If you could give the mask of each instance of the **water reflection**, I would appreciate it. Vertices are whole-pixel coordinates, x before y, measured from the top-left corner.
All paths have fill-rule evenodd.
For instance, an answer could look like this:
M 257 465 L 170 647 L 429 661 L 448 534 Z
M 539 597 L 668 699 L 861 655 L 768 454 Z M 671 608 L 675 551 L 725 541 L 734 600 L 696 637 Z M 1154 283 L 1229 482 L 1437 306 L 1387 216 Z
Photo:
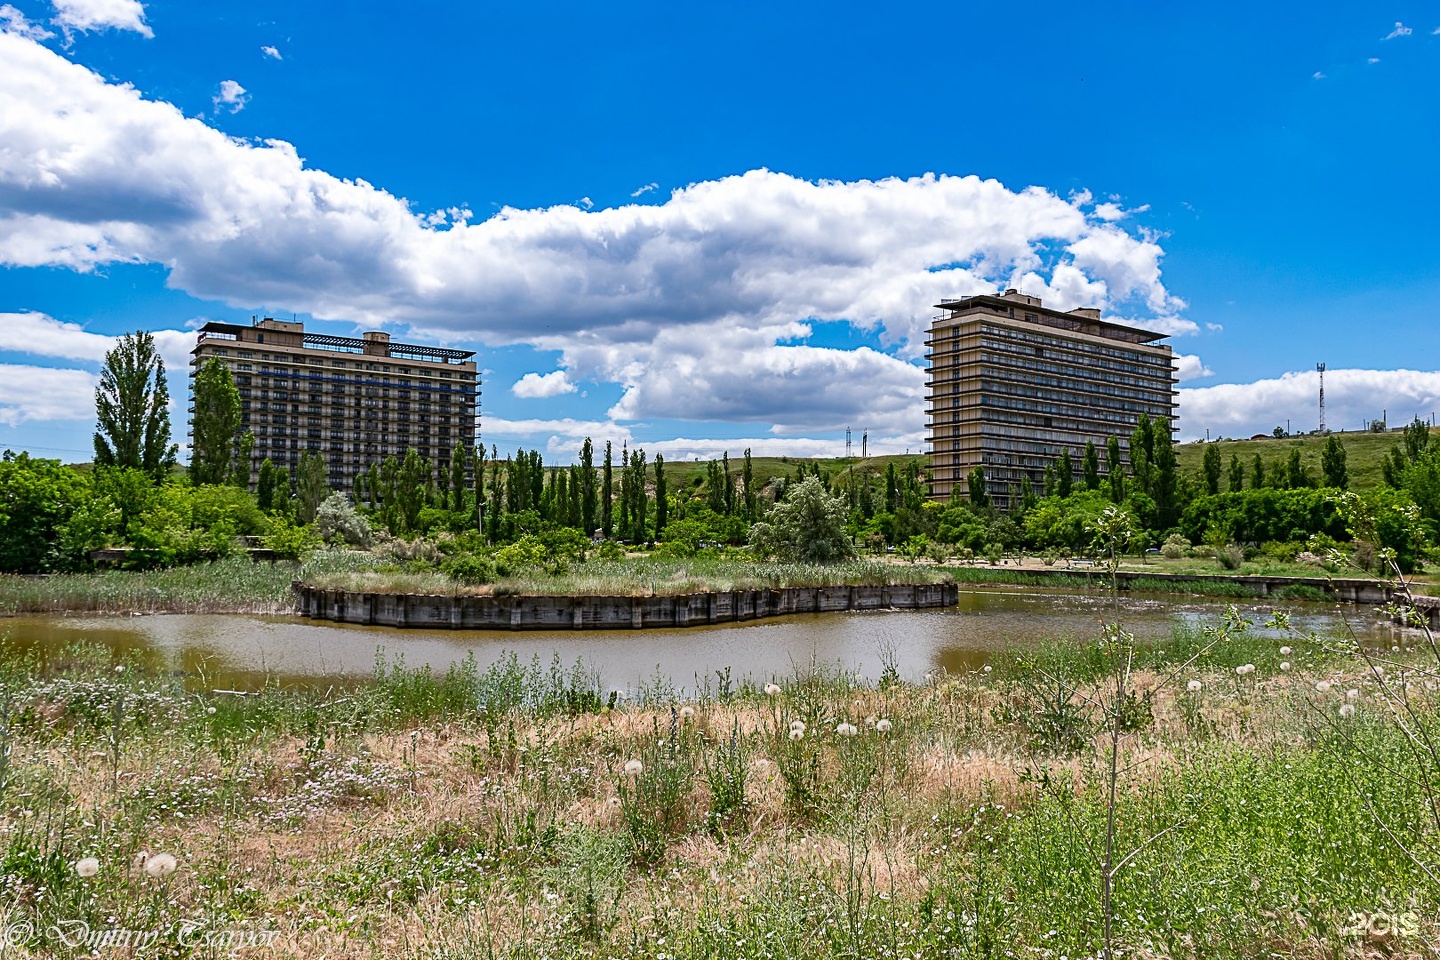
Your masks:
M 988 659 L 1050 639 L 1084 641 L 1096 637 L 1103 621 L 1118 621 L 1142 639 L 1167 637 L 1177 624 L 1198 625 L 1218 621 L 1227 608 L 1225 603 L 1127 597 L 1117 602 L 1108 597 L 1075 593 L 1036 593 L 1010 589 L 978 589 L 961 592 L 957 607 L 936 611 L 876 612 L 798 616 L 745 624 L 671 630 L 542 632 L 411 630 L 326 624 L 288 618 L 212 615 L 169 615 L 101 618 L 35 617 L 0 620 L 0 633 L 14 646 L 48 658 L 80 639 L 181 675 L 193 686 L 255 689 L 268 682 L 321 688 L 352 684 L 371 676 L 378 650 L 411 666 L 429 665 L 439 671 L 473 653 L 482 667 L 508 651 L 548 661 L 557 654 L 566 665 L 580 659 L 599 672 L 606 686 L 632 690 L 659 677 L 685 689 L 728 668 L 736 681 L 747 676 L 760 682 L 817 665 L 853 670 L 872 680 L 879 675 L 886 657 L 893 656 L 902 675 L 913 680 L 932 670 L 959 672 L 980 668 Z M 1353 629 L 1363 640 L 1386 641 L 1395 629 L 1377 620 L 1371 608 L 1287 602 L 1295 628 L 1331 636 Z M 1274 608 L 1247 603 L 1240 608 L 1260 626 Z

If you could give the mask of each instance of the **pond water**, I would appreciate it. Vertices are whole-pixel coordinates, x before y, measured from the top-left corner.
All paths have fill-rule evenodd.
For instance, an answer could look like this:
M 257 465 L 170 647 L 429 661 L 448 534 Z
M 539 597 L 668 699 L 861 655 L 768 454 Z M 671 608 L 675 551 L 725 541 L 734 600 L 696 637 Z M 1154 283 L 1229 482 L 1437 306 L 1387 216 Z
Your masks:
M 567 666 L 579 660 L 598 672 L 605 687 L 633 690 L 660 677 L 685 690 L 727 668 L 735 682 L 747 677 L 762 682 L 816 665 L 852 670 L 874 680 L 889 657 L 908 680 L 934 670 L 960 672 L 982 666 L 988 659 L 1050 639 L 1083 642 L 1098 637 L 1102 621 L 1117 622 L 1142 639 L 1165 638 L 1177 626 L 1219 622 L 1227 603 L 1181 599 L 1112 598 L 1085 594 L 993 588 L 962 590 L 958 605 L 944 610 L 803 615 L 739 624 L 674 629 L 540 632 L 411 630 L 332 624 L 291 618 L 207 614 L 112 617 L 25 617 L 0 619 L 0 635 L 12 646 L 48 657 L 77 641 L 87 641 L 183 676 L 191 686 L 251 690 L 268 682 L 321 688 L 354 684 L 371 676 L 378 652 L 414 667 L 428 664 L 439 671 L 473 653 L 482 668 L 508 652 L 548 661 L 557 654 Z M 1352 630 L 1363 640 L 1387 643 L 1395 628 L 1377 618 L 1373 608 L 1288 601 L 1281 604 L 1297 629 L 1329 636 Z M 1237 606 L 1260 628 L 1275 607 L 1246 602 Z

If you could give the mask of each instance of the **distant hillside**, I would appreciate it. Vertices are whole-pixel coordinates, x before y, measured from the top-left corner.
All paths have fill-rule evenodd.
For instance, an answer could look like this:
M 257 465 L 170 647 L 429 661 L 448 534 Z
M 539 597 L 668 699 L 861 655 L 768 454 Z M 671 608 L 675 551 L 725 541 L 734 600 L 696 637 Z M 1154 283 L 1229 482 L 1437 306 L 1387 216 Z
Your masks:
M 1267 474 L 1286 463 L 1294 448 L 1300 448 L 1302 462 L 1310 473 L 1317 478 L 1321 476 L 1321 455 L 1327 438 L 1316 434 L 1284 438 L 1269 438 L 1261 440 L 1235 440 L 1215 441 L 1221 450 L 1223 467 L 1228 470 L 1231 454 L 1237 454 L 1246 471 L 1247 485 L 1254 456 L 1259 453 L 1266 465 Z M 1382 462 L 1392 448 L 1401 443 L 1401 429 L 1383 433 L 1365 432 L 1336 432 L 1332 434 L 1340 440 L 1346 452 L 1350 490 L 1363 491 L 1379 485 L 1382 477 Z M 1177 445 L 1177 460 L 1182 473 L 1197 474 L 1201 471 L 1206 442 L 1194 442 Z M 1437 431 L 1431 430 L 1432 443 L 1436 443 Z M 1226 489 L 1226 481 L 1222 473 L 1221 489 Z

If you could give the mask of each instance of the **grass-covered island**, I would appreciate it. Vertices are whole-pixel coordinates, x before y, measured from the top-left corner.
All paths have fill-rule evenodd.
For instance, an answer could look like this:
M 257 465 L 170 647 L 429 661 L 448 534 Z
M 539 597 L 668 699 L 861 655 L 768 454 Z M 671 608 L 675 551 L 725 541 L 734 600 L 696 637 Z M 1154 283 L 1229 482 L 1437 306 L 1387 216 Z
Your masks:
M 0 647 L 0 918 L 9 957 L 141 956 L 390 958 L 599 957 L 1095 957 L 1109 942 L 1118 956 L 1237 957 L 1429 956 L 1440 933 L 1440 811 L 1435 659 L 1419 634 L 1369 656 L 1319 639 L 1264 635 L 1233 617 L 1138 648 L 1117 631 L 1094 643 L 1050 647 L 964 675 L 870 678 L 820 667 L 778 677 L 714 676 L 686 697 L 660 679 L 626 700 L 601 687 L 586 667 L 506 659 L 483 669 L 470 662 L 440 674 L 382 663 L 371 682 L 337 695 L 273 688 L 248 696 L 185 689 L 177 678 L 82 647 L 40 663 Z

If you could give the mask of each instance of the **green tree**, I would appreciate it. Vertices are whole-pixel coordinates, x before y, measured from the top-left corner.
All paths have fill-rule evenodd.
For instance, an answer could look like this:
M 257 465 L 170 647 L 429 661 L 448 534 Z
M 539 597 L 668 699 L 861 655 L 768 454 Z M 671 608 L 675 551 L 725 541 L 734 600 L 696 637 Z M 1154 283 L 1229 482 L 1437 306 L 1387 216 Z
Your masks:
M 89 499 L 89 485 L 83 477 L 57 460 L 31 459 L 27 453 L 15 454 L 7 449 L 0 460 L 0 573 L 41 573 L 67 564 L 60 552 L 60 542 L 64 526 L 77 509 Z
M 1142 413 L 1139 417 L 1131 437 L 1129 449 L 1131 475 L 1135 480 L 1138 492 L 1154 498 L 1153 472 L 1154 436 L 1149 415 Z
M 260 510 L 268 513 L 273 509 L 276 490 L 276 470 L 272 461 L 267 457 L 262 463 L 259 469 L 256 492 L 257 505 Z
M 1068 447 L 1063 449 L 1056 468 L 1057 473 L 1056 482 L 1056 494 L 1063 498 L 1069 496 L 1073 490 L 1074 478 L 1074 465 Z
M 252 465 L 252 455 L 255 444 L 255 435 L 247 429 L 240 439 L 230 478 L 230 482 L 237 487 L 248 490 L 251 476 Z
M 594 450 L 592 440 L 588 436 L 582 445 L 580 457 L 581 507 L 581 528 L 586 537 L 593 537 L 596 528 L 597 510 L 597 479 L 594 461 Z
M 1125 500 L 1125 474 L 1123 465 L 1119 438 L 1113 435 L 1107 439 L 1106 452 L 1106 467 L 1108 476 L 1110 500 L 1116 504 Z
M 466 471 L 469 457 L 468 452 L 461 441 L 457 440 L 455 446 L 451 452 L 449 464 L 449 486 L 450 498 L 449 509 L 456 514 L 465 512 L 466 496 Z
M 1261 454 L 1257 452 L 1254 456 L 1252 464 L 1250 484 L 1251 488 L 1257 490 L 1265 487 L 1266 476 L 1265 465 Z
M 846 534 L 846 505 L 843 498 L 830 495 L 821 481 L 812 476 L 789 488 L 783 501 L 776 503 L 763 520 L 751 527 L 750 540 L 752 549 L 761 556 L 773 556 L 785 561 L 812 563 L 833 563 L 854 557 L 854 545 Z
M 226 481 L 232 475 L 232 464 L 236 459 L 237 435 L 241 422 L 241 400 L 228 366 L 217 357 L 211 357 L 203 363 L 194 377 L 192 435 L 190 478 L 195 485 L 218 484 Z
M 1237 454 L 1232 452 L 1228 473 L 1228 491 L 1233 492 L 1238 492 L 1244 489 L 1244 468 Z
M 1343 490 L 1348 487 L 1347 455 L 1344 446 L 1336 436 L 1332 435 L 1328 438 L 1320 459 L 1324 481 L 1324 486 Z
M 756 516 L 758 504 L 751 452 L 751 448 L 744 449 L 742 471 L 742 482 L 744 489 L 744 512 L 743 519 L 748 523 L 753 523 Z
M 178 446 L 171 442 L 168 389 L 163 361 L 156 351 L 153 336 L 144 330 L 121 336 L 117 345 L 106 354 L 96 395 L 97 429 L 94 435 L 95 466 L 142 470 L 158 481 L 175 467 Z
M 1300 489 L 1313 486 L 1313 479 L 1303 465 L 1301 458 L 1301 450 L 1296 447 L 1291 450 L 1286 465 L 1286 486 L 1291 489 Z
M 1205 494 L 1214 495 L 1220 492 L 1220 482 L 1222 471 L 1222 459 L 1218 444 L 1211 443 L 1206 445 L 1203 461 L 1202 471 Z
M 298 461 L 296 473 L 297 519 L 301 525 L 307 525 L 313 522 L 319 507 L 330 493 L 326 466 L 323 456 L 317 452 L 306 450 L 301 453 Z M 424 496 L 423 484 L 419 495 Z
M 1151 494 L 1156 506 L 1158 526 L 1163 530 L 1172 526 L 1178 518 L 1180 504 L 1176 458 L 1169 418 L 1154 418 L 1150 424 L 1151 440 L 1150 444 L 1153 467 L 1153 488 Z
M 654 462 L 654 475 L 656 506 L 655 511 L 655 539 L 661 539 L 663 531 L 666 526 L 668 518 L 667 487 L 663 456 L 657 453 Z
M 1430 443 L 1430 433 L 1429 428 L 1425 421 L 1417 417 L 1404 429 L 1403 440 L 1407 457 L 1410 462 L 1417 462 L 1425 453 Z
M 601 526 L 603 538 L 610 539 L 612 532 L 613 513 L 612 500 L 613 483 L 612 468 L 612 443 L 607 440 L 603 470 L 603 477 L 601 485 Z
M 1100 488 L 1101 481 L 1100 476 L 1098 450 L 1092 440 L 1087 440 L 1082 459 L 1082 475 L 1085 488 L 1092 491 Z
M 969 473 L 967 477 L 967 484 L 970 503 L 977 508 L 987 507 L 989 503 L 985 473 L 982 466 L 977 465 Z
M 408 449 L 395 474 L 393 497 L 401 531 L 408 535 L 417 531 L 419 515 L 425 504 L 425 490 L 429 482 L 429 467 L 413 447 Z

